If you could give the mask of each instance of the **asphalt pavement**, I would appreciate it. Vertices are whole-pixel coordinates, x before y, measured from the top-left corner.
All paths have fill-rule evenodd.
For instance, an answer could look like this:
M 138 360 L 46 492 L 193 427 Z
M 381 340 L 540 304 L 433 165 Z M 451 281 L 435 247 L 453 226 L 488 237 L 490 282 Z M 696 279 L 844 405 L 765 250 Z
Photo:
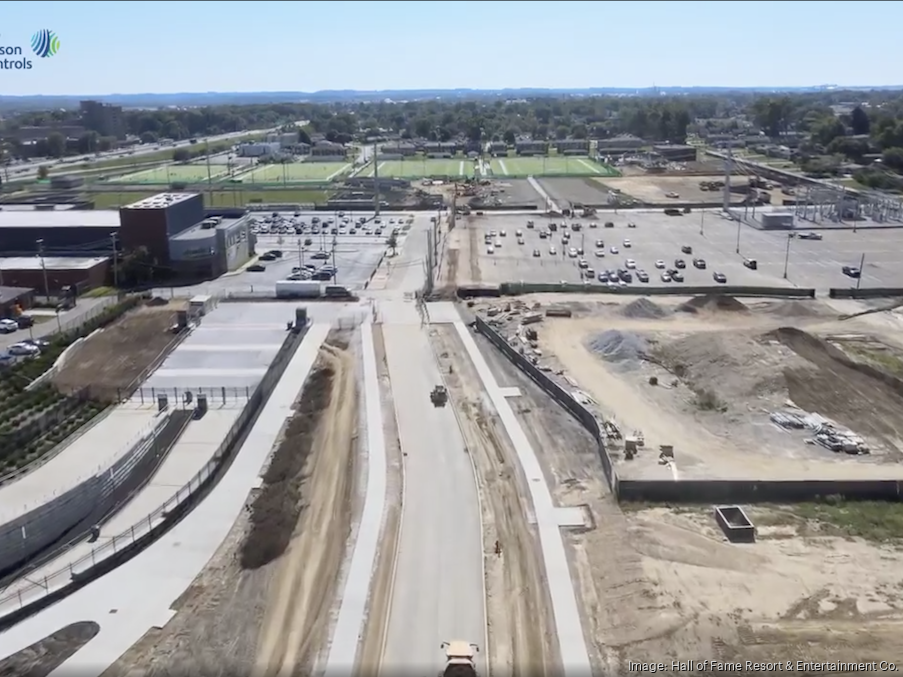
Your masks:
M 36 321 L 33 327 L 19 330 L 9 334 L 0 334 L 0 351 L 4 351 L 9 346 L 27 339 L 34 339 L 48 337 L 60 331 L 75 328 L 98 313 L 105 307 L 117 303 L 117 297 L 111 296 L 79 300 L 75 308 L 58 314 L 54 312 L 49 314 L 43 311 L 36 313 L 25 312 L 34 316 Z

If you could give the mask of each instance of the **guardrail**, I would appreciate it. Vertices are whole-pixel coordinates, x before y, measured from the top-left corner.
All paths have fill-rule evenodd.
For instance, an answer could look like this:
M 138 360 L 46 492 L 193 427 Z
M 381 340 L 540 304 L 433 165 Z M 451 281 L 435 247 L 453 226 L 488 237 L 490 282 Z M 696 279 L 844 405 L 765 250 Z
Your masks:
M 828 297 L 836 299 L 861 299 L 884 298 L 903 297 L 903 288 L 862 288 L 858 289 L 852 288 L 830 288 Z
M 300 345 L 310 325 L 298 332 L 289 334 L 248 403 L 228 432 L 210 461 L 166 502 L 129 529 L 94 547 L 89 553 L 61 569 L 0 598 L 0 632 L 8 628 L 49 605 L 64 598 L 133 557 L 168 530 L 202 498 L 219 480 L 231 464 L 242 440 L 262 409 L 292 356 Z

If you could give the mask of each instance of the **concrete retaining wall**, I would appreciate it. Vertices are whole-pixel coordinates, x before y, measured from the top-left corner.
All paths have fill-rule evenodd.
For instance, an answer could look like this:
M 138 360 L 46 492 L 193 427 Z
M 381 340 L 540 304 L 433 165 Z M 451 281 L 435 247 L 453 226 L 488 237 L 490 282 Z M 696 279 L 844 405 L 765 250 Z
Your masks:
M 903 297 L 903 288 L 863 288 L 859 289 L 851 288 L 831 288 L 829 291 L 829 298 L 846 299 L 859 299 Z
M 648 286 L 612 287 L 600 284 L 543 284 L 513 282 L 499 284 L 499 294 L 504 295 L 515 295 L 535 293 L 550 293 L 611 294 L 652 296 L 656 295 L 679 296 L 702 296 L 706 295 L 721 296 L 767 298 L 792 298 L 809 299 L 816 297 L 815 289 L 807 289 L 783 287 L 763 287 L 718 285 L 714 286 L 687 286 L 680 284 L 674 284 L 667 286 Z
M 119 487 L 128 481 L 133 472 L 145 456 L 153 451 L 155 438 L 168 422 L 171 412 L 165 412 L 159 416 L 144 434 L 132 444 L 131 449 L 108 467 L 48 502 L 5 524 L 0 527 L 0 577 L 22 566 L 31 558 L 55 543 L 83 519 L 97 511 L 98 507 L 107 507 Z

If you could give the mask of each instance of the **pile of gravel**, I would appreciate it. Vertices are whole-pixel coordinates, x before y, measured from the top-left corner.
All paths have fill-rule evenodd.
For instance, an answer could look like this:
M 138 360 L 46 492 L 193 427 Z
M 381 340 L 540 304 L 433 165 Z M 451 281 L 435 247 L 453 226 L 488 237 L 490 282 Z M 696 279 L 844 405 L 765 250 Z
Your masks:
M 624 366 L 637 366 L 647 351 L 648 346 L 643 338 L 635 334 L 612 329 L 604 331 L 591 339 L 588 343 L 589 348 L 603 359 L 609 362 L 618 363 Z
M 697 296 L 677 307 L 680 312 L 695 313 L 702 311 L 716 312 L 720 311 L 737 312 L 748 312 L 747 306 L 732 296 L 714 295 Z
M 620 312 L 623 316 L 634 319 L 659 319 L 665 317 L 669 312 L 656 304 L 648 298 L 643 297 L 635 300 L 622 308 Z

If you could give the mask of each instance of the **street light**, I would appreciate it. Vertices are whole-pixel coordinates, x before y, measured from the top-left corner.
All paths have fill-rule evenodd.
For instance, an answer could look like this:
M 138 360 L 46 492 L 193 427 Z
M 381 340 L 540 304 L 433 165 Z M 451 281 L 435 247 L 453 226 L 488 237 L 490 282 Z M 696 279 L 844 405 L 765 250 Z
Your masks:
M 737 220 L 737 228 L 736 249 L 736 253 L 740 255 L 740 243 L 741 231 L 742 221 L 739 217 Z
M 787 279 L 788 275 L 788 271 L 790 248 L 791 242 L 793 238 L 793 234 L 788 232 L 787 237 L 787 241 L 786 245 L 784 263 L 783 274 L 783 278 Z

